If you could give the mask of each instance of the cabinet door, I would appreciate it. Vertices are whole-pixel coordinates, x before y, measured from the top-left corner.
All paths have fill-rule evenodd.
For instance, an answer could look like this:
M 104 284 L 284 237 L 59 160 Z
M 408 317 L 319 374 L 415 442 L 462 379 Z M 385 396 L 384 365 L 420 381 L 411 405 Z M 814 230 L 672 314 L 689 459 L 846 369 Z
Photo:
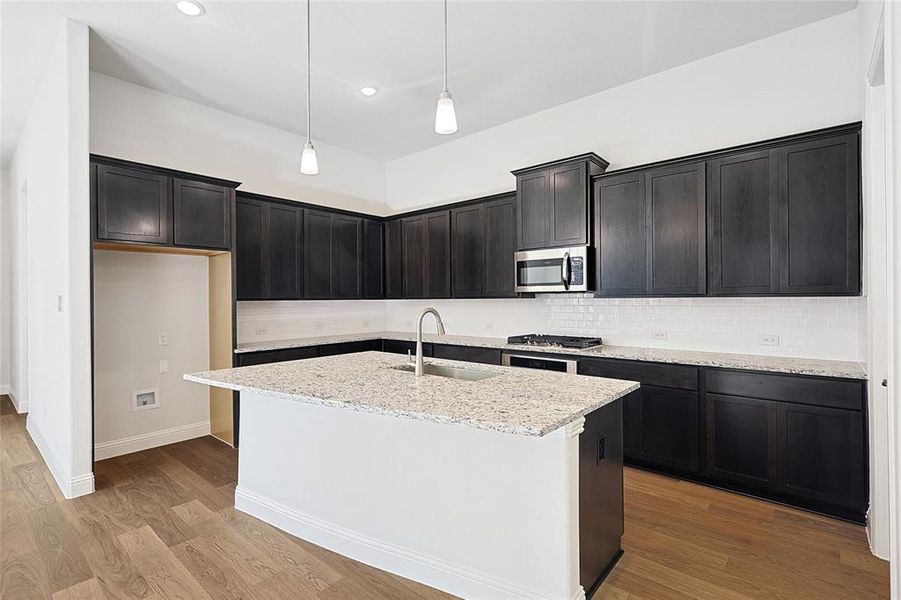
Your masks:
M 517 197 L 519 208 L 517 213 L 518 225 L 518 249 L 529 249 L 547 246 L 550 235 L 550 196 L 549 171 L 545 170 L 527 174 L 517 177 Z
M 395 219 L 386 222 L 385 227 L 385 297 L 390 298 L 404 298 L 403 282 L 404 278 L 403 243 L 403 227 L 401 219 Z
M 423 298 L 425 293 L 424 280 L 424 256 L 425 232 L 425 218 L 421 215 L 414 217 L 410 217 L 402 219 L 402 258 L 403 280 L 403 298 Z
M 330 299 L 332 294 L 332 269 L 331 265 L 332 257 L 331 241 L 332 237 L 332 214 L 311 210 L 304 210 L 304 231 L 303 276 L 304 298 L 309 299 Z
M 778 149 L 780 222 L 780 291 L 789 294 L 860 294 L 860 195 L 859 172 L 859 135 L 855 133 L 790 145 Z
M 779 478 L 782 491 L 807 498 L 857 509 L 862 513 L 866 506 L 866 468 L 864 427 L 862 412 L 795 404 L 780 403 L 778 409 L 778 426 Z
M 483 222 L 484 214 L 484 206 L 477 204 L 451 210 L 452 220 L 452 249 L 453 293 L 454 297 L 480 297 L 483 293 L 483 270 L 485 259 L 484 235 L 485 231 Z
M 207 183 L 176 178 L 172 180 L 173 190 L 174 218 L 174 245 L 182 246 L 222 249 L 229 249 L 231 236 L 231 201 L 234 193 L 232 189 Z
M 357 217 L 338 215 L 332 215 L 331 240 L 331 297 L 341 299 L 356 299 L 362 297 L 362 219 Z
M 549 172 L 550 198 L 550 245 L 558 246 L 573 245 L 583 245 L 588 243 L 588 184 L 586 163 L 582 162 L 553 168 Z
M 236 201 L 236 242 L 235 246 L 236 270 L 236 290 L 237 300 L 257 300 L 264 299 L 268 285 L 268 271 L 264 265 L 264 228 L 267 218 L 265 205 L 261 202 L 242 198 Z
M 608 296 L 621 296 L 644 295 L 648 292 L 647 261 L 647 226 L 645 186 L 645 175 L 640 172 L 599 179 L 595 184 L 595 202 L 597 269 L 597 295 Z
M 639 390 L 638 419 L 638 456 L 643 460 L 657 464 L 689 471 L 697 471 L 699 450 L 698 437 L 698 392 L 643 385 Z
M 516 207 L 515 196 L 488 202 L 484 205 L 484 233 L 485 255 L 483 293 L 483 297 L 515 297 L 515 265 L 514 254 L 516 250 L 516 236 L 515 229 Z
M 708 281 L 710 294 L 720 295 L 769 294 L 778 292 L 777 198 L 777 173 L 774 151 L 761 151 L 741 154 L 707 162 L 708 242 Z
M 425 214 L 425 261 L 424 288 L 425 297 L 432 298 L 449 298 L 451 294 L 450 233 L 450 211 L 446 211 Z
M 172 240 L 170 227 L 171 211 L 170 181 L 168 177 L 140 170 L 97 164 L 96 178 L 97 239 L 139 242 L 155 244 L 170 244 Z
M 384 298 L 385 271 L 384 266 L 385 246 L 383 222 L 365 218 L 363 222 L 363 297 L 368 298 Z
M 267 206 L 266 230 L 268 234 L 265 240 L 264 262 L 267 274 L 268 288 L 265 295 L 269 300 L 294 300 L 302 298 L 302 265 L 303 213 L 302 209 L 270 202 Z
M 706 293 L 706 280 L 705 235 L 706 227 L 704 163 L 693 163 L 647 170 L 646 175 L 647 214 L 648 224 L 649 292 L 653 296 L 674 295 L 697 295 Z
M 706 471 L 708 475 L 760 487 L 775 488 L 777 476 L 777 403 L 765 400 L 706 393 L 707 445 Z

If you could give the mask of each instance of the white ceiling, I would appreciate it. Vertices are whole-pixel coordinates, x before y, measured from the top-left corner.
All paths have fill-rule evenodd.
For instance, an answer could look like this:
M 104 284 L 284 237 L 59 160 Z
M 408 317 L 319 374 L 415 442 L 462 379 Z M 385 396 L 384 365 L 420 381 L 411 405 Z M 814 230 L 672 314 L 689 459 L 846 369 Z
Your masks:
M 385 160 L 403 156 L 489 127 L 854 8 L 857 2 L 840 0 L 600 1 L 535 0 L 451 0 L 449 7 L 449 86 L 456 102 L 460 128 L 456 136 L 440 136 L 432 132 L 435 102 L 441 90 L 442 3 L 436 0 L 315 0 L 312 7 L 313 45 L 313 139 Z M 197 19 L 178 14 L 172 1 L 144 2 L 14 2 L 2 1 L 2 153 L 6 163 L 18 137 L 57 31 L 59 17 L 72 17 L 92 26 L 91 69 L 290 131 L 305 133 L 305 5 L 301 2 L 206 1 L 207 14 Z M 376 85 L 381 93 L 368 99 L 357 92 L 362 85 Z

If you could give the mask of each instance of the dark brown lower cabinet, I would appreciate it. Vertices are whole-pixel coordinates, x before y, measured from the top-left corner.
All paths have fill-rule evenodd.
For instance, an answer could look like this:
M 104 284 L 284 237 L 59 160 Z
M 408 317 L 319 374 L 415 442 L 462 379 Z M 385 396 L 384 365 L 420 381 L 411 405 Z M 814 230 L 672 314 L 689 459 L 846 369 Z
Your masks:
M 630 416 L 637 419 L 637 449 L 636 458 L 680 470 L 697 471 L 699 451 L 698 438 L 698 395 L 696 391 L 675 389 L 652 386 L 642 386 L 637 397 L 637 404 Z
M 706 397 L 707 437 L 707 454 L 706 471 L 708 475 L 757 486 L 774 487 L 777 479 L 776 451 L 777 421 L 777 405 L 773 402 L 757 399 L 707 393 Z
M 432 356 L 438 358 L 470 362 L 486 364 L 501 365 L 501 351 L 497 349 L 450 345 L 433 343 L 432 346 Z

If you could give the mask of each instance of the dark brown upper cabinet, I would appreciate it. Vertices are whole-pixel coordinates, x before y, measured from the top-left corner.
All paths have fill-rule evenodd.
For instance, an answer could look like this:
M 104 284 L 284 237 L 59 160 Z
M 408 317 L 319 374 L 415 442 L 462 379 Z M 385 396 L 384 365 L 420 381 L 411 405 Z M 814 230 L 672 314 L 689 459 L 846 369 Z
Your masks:
M 403 223 L 401 219 L 391 219 L 385 222 L 384 236 L 385 264 L 384 272 L 385 280 L 385 298 L 403 298 L 404 294 L 403 282 L 404 278 L 403 245 Z
M 591 244 L 591 177 L 602 174 L 609 164 L 593 152 L 565 159 L 513 171 L 516 178 L 518 249 L 528 249 Z
M 746 295 L 779 293 L 778 198 L 777 167 L 774 150 L 766 149 L 717 158 L 707 162 L 708 274 L 709 294 L 714 295 Z
M 860 294 L 860 158 L 859 131 L 848 133 L 785 145 L 777 150 L 779 196 L 780 292 L 788 294 L 829 295 Z
M 647 202 L 648 292 L 654 296 L 677 295 L 697 295 L 706 293 L 706 259 L 705 170 L 704 162 L 652 169 L 646 173 L 645 191 Z
M 170 182 L 167 176 L 138 169 L 101 164 L 96 170 L 96 190 L 97 239 L 136 242 L 152 244 L 171 244 L 172 239 L 170 226 L 171 196 L 169 192 Z
M 425 296 L 424 270 L 425 220 L 423 214 L 402 219 L 402 262 L 403 298 L 421 298 Z
M 230 249 L 231 215 L 232 190 L 218 185 L 178 178 L 172 178 L 174 218 L 174 245 L 179 246 L 219 249 Z
M 302 296 L 303 209 L 286 203 L 272 202 L 257 199 L 241 197 L 236 202 L 236 287 L 238 300 L 299 300 Z
M 453 279 L 452 284 L 454 297 L 479 297 L 483 295 L 484 282 L 485 250 L 485 207 L 480 204 L 474 204 L 451 210 L 452 226 L 452 251 Z
M 384 225 L 381 221 L 373 219 L 363 219 L 363 297 L 368 299 L 383 298 L 385 294 L 385 250 Z
M 210 250 L 227 250 L 231 248 L 234 189 L 239 183 L 96 155 L 92 155 L 92 192 L 95 223 L 94 240 L 129 244 L 174 246 Z
M 648 294 L 647 237 L 647 203 L 645 199 L 645 175 L 641 172 L 634 172 L 623 175 L 601 178 L 595 182 L 595 193 L 597 296 L 638 296 Z
M 451 222 L 449 209 L 425 214 L 425 224 L 424 297 L 429 298 L 449 298 L 451 294 Z
M 704 192 L 704 162 L 632 172 L 598 179 L 595 186 L 596 204 L 596 271 L 599 296 L 684 296 L 704 294 L 706 290 L 705 251 L 706 226 Z
M 483 269 L 484 279 L 482 297 L 515 297 L 515 265 L 514 254 L 516 250 L 516 201 L 514 193 L 484 202 L 484 240 L 485 260 Z
M 303 263 L 304 299 L 353 299 L 362 297 L 362 219 L 358 217 L 309 209 L 304 209 L 304 258 Z

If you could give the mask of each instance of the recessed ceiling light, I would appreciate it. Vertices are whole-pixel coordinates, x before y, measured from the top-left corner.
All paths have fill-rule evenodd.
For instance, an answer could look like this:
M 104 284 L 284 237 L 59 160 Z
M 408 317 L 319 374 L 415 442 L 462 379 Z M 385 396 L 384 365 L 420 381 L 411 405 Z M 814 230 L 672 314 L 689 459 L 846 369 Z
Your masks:
M 360 93 L 365 96 L 370 97 L 375 95 L 379 92 L 378 88 L 370 86 L 366 86 L 359 89 Z
M 193 17 L 201 16 L 205 13 L 205 9 L 203 5 L 193 0 L 178 0 L 176 3 L 176 7 L 182 14 Z

